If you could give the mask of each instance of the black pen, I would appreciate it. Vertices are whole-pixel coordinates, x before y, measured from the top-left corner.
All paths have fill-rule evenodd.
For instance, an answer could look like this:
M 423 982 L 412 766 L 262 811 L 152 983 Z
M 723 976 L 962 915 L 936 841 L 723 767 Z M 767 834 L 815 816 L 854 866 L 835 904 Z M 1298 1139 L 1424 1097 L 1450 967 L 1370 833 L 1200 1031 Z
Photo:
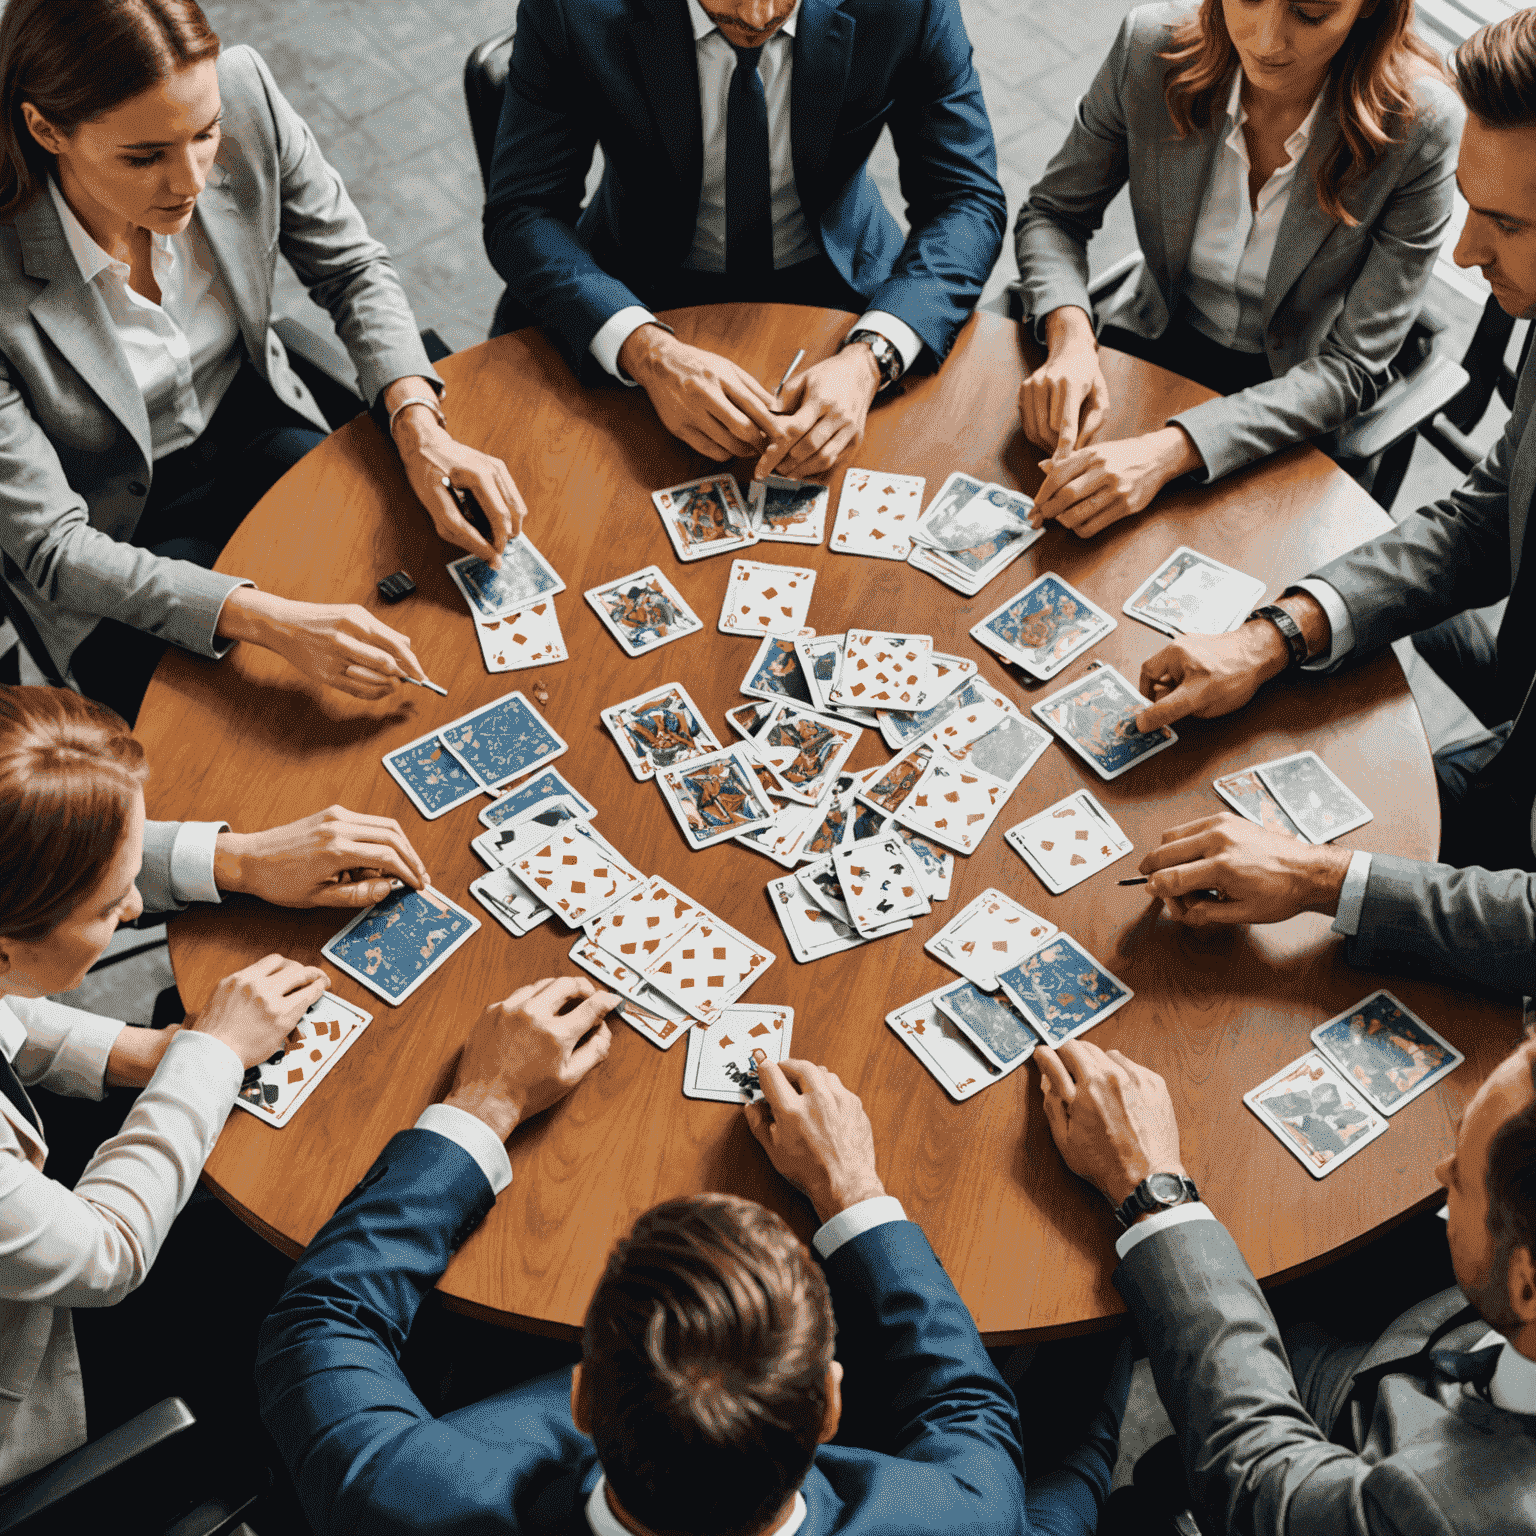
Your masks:
M 1142 886 L 1149 883 L 1149 877 L 1139 876 L 1118 881 L 1117 885 L 1121 887 Z

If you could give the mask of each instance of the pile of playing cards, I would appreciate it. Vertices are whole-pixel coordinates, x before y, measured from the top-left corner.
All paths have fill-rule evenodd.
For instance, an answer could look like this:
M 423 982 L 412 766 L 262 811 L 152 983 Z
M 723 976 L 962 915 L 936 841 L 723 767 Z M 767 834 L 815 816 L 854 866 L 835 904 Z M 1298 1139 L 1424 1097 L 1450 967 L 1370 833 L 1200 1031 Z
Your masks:
M 1373 820 L 1372 813 L 1313 752 L 1307 751 L 1227 775 L 1214 781 L 1214 788 L 1232 808 L 1251 822 L 1302 837 L 1318 846 Z
M 957 471 L 949 476 L 911 533 L 913 544 L 907 563 L 932 575 L 966 596 L 974 596 L 1044 534 L 1044 529 L 1031 526 L 1029 518 L 1034 502 L 1025 494 L 994 483 L 984 483 Z
M 1127 615 L 1167 635 L 1226 633 L 1244 623 L 1265 591 L 1264 583 L 1183 545 L 1142 584 L 1122 608 Z
M 447 569 L 473 616 L 477 636 L 487 670 L 494 673 L 550 664 L 569 658 L 552 598 L 565 589 L 565 583 L 524 534 L 507 543 L 499 571 L 476 556 L 464 556 L 449 563 Z
M 1061 577 L 1047 571 L 970 629 L 970 634 L 983 646 L 1042 681 L 1053 677 L 1116 627 L 1117 621 Z

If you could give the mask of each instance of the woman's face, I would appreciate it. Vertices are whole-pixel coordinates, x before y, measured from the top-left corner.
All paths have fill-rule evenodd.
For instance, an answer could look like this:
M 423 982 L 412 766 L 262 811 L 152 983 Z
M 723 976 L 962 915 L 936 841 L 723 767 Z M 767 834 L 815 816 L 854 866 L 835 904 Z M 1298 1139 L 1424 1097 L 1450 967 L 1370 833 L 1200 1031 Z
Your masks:
M 142 792 L 136 792 L 125 832 L 118 849 L 94 889 L 44 938 L 29 943 L 0 935 L 0 995 L 42 997 L 74 990 L 104 951 L 120 923 L 134 920 L 143 912 L 143 903 L 135 884 L 142 860 L 145 813 Z
M 1249 83 L 1261 92 L 1285 96 L 1315 94 L 1333 58 L 1347 38 L 1357 19 L 1383 0 L 1222 0 L 1222 14 Z
M 42 148 L 57 156 L 60 185 L 74 210 L 93 231 L 130 225 L 167 235 L 179 233 L 189 222 L 219 147 L 221 106 L 216 63 L 211 59 L 181 70 L 66 136 L 51 127 L 31 103 L 22 103 L 28 126 Z

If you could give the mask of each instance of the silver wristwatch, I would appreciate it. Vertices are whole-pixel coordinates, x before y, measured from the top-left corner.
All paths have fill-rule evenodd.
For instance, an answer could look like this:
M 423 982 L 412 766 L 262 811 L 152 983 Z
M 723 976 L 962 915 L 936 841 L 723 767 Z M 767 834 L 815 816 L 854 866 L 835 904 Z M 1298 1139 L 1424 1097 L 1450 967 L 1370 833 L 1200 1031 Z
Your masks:
M 1161 1172 L 1151 1174 L 1141 1182 L 1126 1200 L 1115 1209 L 1115 1216 L 1122 1229 L 1127 1229 L 1138 1216 L 1198 1201 L 1200 1197 L 1194 1181 L 1183 1174 Z
M 881 379 L 877 392 L 882 391 L 896 382 L 902 375 L 904 367 L 899 351 L 889 339 L 878 332 L 865 329 L 859 329 L 850 333 L 843 342 L 839 350 L 856 343 L 861 343 L 868 346 L 875 360 Z

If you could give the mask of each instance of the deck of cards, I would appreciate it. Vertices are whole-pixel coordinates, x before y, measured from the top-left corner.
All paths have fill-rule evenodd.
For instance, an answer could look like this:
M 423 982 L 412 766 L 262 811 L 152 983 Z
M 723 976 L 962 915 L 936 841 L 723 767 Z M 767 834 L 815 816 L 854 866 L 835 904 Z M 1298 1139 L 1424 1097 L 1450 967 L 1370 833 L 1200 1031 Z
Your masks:
M 912 532 L 913 546 L 907 561 L 916 568 L 928 572 L 966 596 L 974 596 L 1045 534 L 1028 521 L 1034 502 L 1025 494 L 994 483 L 981 483 L 959 472 L 951 474 Z
M 1183 545 L 1142 584 L 1122 608 L 1127 615 L 1169 636 L 1226 633 L 1242 625 L 1264 594 L 1265 583 Z

